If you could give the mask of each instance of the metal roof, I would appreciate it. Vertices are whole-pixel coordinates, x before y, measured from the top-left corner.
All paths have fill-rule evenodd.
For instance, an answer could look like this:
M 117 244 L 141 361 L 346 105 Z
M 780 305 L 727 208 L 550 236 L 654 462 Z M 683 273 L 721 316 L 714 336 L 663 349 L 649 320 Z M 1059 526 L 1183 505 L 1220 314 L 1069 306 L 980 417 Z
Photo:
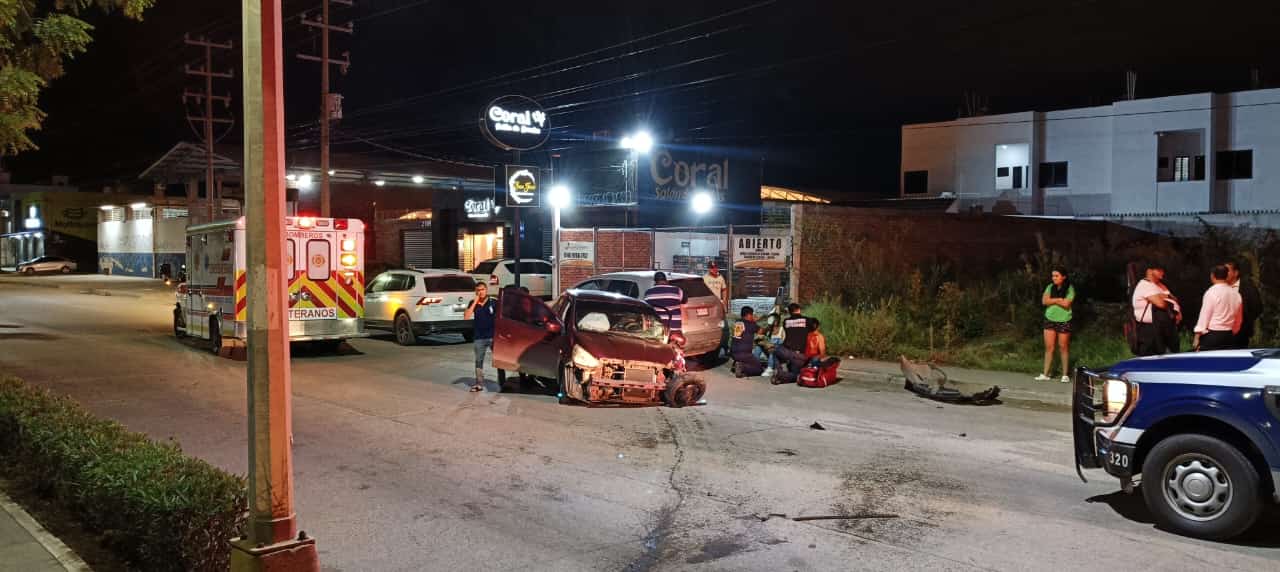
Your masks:
M 183 179 L 204 176 L 207 168 L 206 147 L 188 142 L 179 142 L 139 175 L 139 179 L 163 182 L 178 182 Z M 241 174 L 240 162 L 218 152 L 214 149 L 213 164 L 215 173 L 234 179 L 239 179 Z

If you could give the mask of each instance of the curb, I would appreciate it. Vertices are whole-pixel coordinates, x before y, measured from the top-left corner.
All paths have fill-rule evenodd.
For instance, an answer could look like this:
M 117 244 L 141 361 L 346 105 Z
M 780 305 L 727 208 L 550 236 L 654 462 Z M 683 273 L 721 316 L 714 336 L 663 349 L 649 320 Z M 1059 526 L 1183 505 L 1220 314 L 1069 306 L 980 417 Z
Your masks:
M 1037 403 L 1044 405 L 1070 409 L 1072 396 L 1070 392 L 1060 393 L 1054 393 L 1030 390 L 1019 387 L 1000 386 L 1000 399 Z M 905 377 L 899 374 L 889 374 L 882 372 L 840 368 L 839 373 L 847 381 L 863 384 L 880 384 L 893 385 L 901 387 L 905 382 Z M 980 391 L 997 384 L 980 384 L 958 380 L 951 380 L 948 385 L 957 387 L 964 391 Z
M 48 532 L 32 517 L 25 510 L 15 503 L 4 493 L 0 491 L 0 509 L 7 513 L 38 542 L 42 545 L 59 564 L 68 572 L 91 572 L 91 568 L 77 555 L 59 539 Z
M 81 290 L 80 293 L 83 294 L 103 296 L 114 296 L 130 298 L 141 298 L 141 294 L 125 293 L 104 289 L 93 288 L 91 289 Z
M 21 279 L 4 279 L 0 278 L 0 284 L 11 284 L 15 285 L 33 287 L 53 289 L 59 289 L 63 288 L 63 285 L 38 282 Z

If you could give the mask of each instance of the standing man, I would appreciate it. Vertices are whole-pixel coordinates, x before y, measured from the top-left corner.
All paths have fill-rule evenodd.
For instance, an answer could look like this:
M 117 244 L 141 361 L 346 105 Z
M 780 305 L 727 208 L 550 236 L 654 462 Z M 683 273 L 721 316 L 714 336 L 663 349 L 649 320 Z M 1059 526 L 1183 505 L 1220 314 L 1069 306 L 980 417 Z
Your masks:
M 1230 273 L 1226 265 L 1220 264 L 1213 268 L 1210 274 L 1211 286 L 1204 294 L 1198 322 L 1195 327 L 1195 348 L 1200 351 L 1227 349 L 1234 347 L 1243 320 L 1241 296 L 1228 282 Z
M 475 298 L 464 312 L 464 319 L 473 319 L 474 333 L 473 339 L 475 362 L 475 384 L 470 387 L 470 391 L 475 392 L 484 391 L 484 359 L 486 351 L 492 351 L 496 308 L 496 300 L 487 296 L 487 285 L 483 283 L 477 283 L 475 289 Z
M 684 292 L 677 286 L 669 284 L 664 272 L 659 271 L 654 273 L 654 286 L 646 290 L 643 297 L 644 301 L 654 307 L 660 317 L 671 332 L 682 332 L 682 320 L 681 305 L 684 299 Z
M 1145 356 L 1181 351 L 1176 326 L 1181 322 L 1180 306 L 1176 298 L 1163 283 L 1165 272 L 1161 264 L 1151 263 L 1146 270 L 1145 278 L 1138 283 L 1134 290 L 1131 302 L 1134 317 L 1138 327 L 1138 355 Z
M 1239 265 L 1232 260 L 1225 263 L 1229 271 L 1228 282 L 1240 295 L 1242 303 L 1242 322 L 1240 330 L 1237 335 L 1234 348 L 1243 349 L 1250 347 L 1251 339 L 1254 333 L 1255 325 L 1263 310 L 1261 295 L 1256 285 L 1241 274 Z
M 793 383 L 805 363 L 805 352 L 809 332 L 813 329 L 811 325 L 812 319 L 801 315 L 802 306 L 797 303 L 791 303 L 788 307 L 788 315 L 783 322 L 784 338 L 781 344 L 775 347 L 774 354 L 779 365 L 774 375 L 773 383 Z
M 720 299 L 723 307 L 727 309 L 729 306 L 729 298 L 725 277 L 720 274 L 717 263 L 713 260 L 708 264 L 708 273 L 703 276 L 704 282 L 710 291 Z

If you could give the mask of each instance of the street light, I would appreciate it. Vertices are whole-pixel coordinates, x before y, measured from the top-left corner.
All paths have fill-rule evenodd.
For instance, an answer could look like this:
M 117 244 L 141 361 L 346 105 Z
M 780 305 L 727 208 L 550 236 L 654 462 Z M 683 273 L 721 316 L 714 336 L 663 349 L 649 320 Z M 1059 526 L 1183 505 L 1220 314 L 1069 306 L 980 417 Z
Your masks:
M 691 198 L 691 207 L 694 213 L 700 216 L 708 213 L 714 208 L 714 199 L 709 191 L 700 190 L 694 192 Z
M 553 259 L 554 263 L 552 279 L 552 298 L 558 297 L 560 293 L 560 279 L 561 257 L 560 246 L 561 210 L 572 205 L 572 193 L 570 188 L 563 184 L 555 184 L 548 193 L 548 203 L 553 209 Z
M 421 175 L 416 175 L 412 176 L 412 182 L 416 184 L 422 184 L 425 180 L 425 178 Z
M 651 149 L 654 143 L 652 136 L 646 131 L 643 130 L 633 135 L 623 137 L 620 143 L 622 148 L 634 151 L 641 154 L 648 153 Z
M 311 174 L 304 173 L 298 177 L 297 181 L 298 185 L 302 188 L 309 188 L 313 181 Z

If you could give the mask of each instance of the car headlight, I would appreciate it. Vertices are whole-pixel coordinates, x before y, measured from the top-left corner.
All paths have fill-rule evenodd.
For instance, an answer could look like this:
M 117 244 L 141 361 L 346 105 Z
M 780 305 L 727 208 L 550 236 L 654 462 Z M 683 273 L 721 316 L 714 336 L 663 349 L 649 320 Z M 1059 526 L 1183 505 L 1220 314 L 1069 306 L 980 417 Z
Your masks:
M 574 364 L 585 369 L 593 369 L 600 366 L 600 361 L 589 352 L 579 345 L 575 345 L 572 351 L 571 358 Z
M 1111 424 L 1116 422 L 1119 417 L 1137 397 L 1137 386 L 1121 379 L 1106 379 L 1104 390 L 1104 414 L 1101 420 L 1102 424 Z

